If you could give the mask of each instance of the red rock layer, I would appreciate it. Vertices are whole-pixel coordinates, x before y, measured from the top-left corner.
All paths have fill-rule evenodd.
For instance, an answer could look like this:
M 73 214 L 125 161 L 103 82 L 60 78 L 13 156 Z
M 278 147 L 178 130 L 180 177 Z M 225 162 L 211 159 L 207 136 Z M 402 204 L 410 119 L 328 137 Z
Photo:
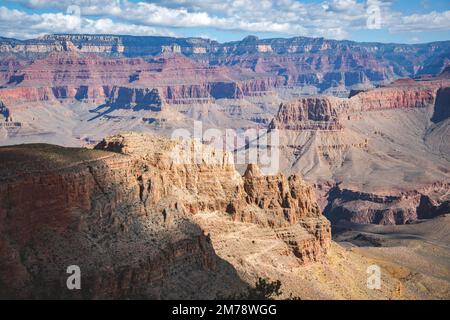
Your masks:
M 189 152 L 199 145 L 192 143 L 186 145 L 154 136 L 128 134 L 107 138 L 96 148 L 110 151 L 71 149 L 40 145 L 4 148 L 0 150 L 0 170 L 2 182 L 0 190 L 0 296 L 22 298 L 131 298 L 210 298 L 225 288 L 240 287 L 241 281 L 232 267 L 215 255 L 211 240 L 193 220 L 192 215 L 204 212 L 220 212 L 224 219 L 253 223 L 263 228 L 273 228 L 300 263 L 320 260 L 329 247 L 331 239 L 329 222 L 320 214 L 312 189 L 297 177 L 261 177 L 252 166 L 242 178 L 235 170 L 231 155 L 206 147 L 198 164 L 189 161 Z M 65 282 L 67 265 L 79 265 L 82 271 L 82 290 L 68 291 Z
M 404 81 L 395 82 L 389 86 L 366 91 L 352 92 L 351 96 L 347 99 L 324 96 L 308 97 L 300 98 L 287 103 L 281 104 L 278 112 L 270 126 L 272 128 L 291 130 L 337 130 L 343 128 L 339 120 L 343 117 L 351 119 L 351 113 L 382 110 L 395 109 L 426 108 L 425 107 L 436 105 L 437 112 L 445 114 L 445 102 L 448 97 L 448 89 L 450 86 L 450 82 L 445 80 L 439 81 L 417 81 L 411 80 L 406 82 Z M 440 114 L 435 117 L 443 117 Z
M 56 52 L 43 59 L 39 59 L 26 66 L 18 66 L 5 82 L 6 89 L 0 89 L 0 98 L 12 107 L 23 102 L 35 102 L 52 100 L 73 99 L 98 103 L 105 103 L 107 98 L 116 99 L 110 94 L 113 87 L 128 88 L 129 93 L 138 90 L 158 90 L 162 100 L 168 104 L 191 103 L 208 103 L 215 99 L 224 98 L 234 99 L 249 96 L 273 94 L 272 88 L 278 84 L 276 78 L 230 67 L 211 67 L 201 62 L 197 62 L 178 55 L 168 54 L 145 60 L 141 58 L 127 59 L 123 58 L 109 59 L 94 55 L 85 55 L 74 52 Z M 133 104 L 133 97 L 129 96 L 128 104 Z
M 278 112 L 271 124 L 271 128 L 275 128 L 283 130 L 338 130 L 342 128 L 342 126 L 338 120 L 339 111 L 346 106 L 345 101 L 332 97 L 312 97 L 310 98 L 301 98 L 292 102 L 281 104 Z

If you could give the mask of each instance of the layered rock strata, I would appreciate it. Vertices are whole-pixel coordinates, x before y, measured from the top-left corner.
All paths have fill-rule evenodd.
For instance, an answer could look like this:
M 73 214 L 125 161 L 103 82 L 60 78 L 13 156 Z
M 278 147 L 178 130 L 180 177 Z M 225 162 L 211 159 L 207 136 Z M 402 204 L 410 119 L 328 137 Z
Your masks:
M 135 57 L 156 56 L 162 53 L 182 54 L 198 60 L 207 61 L 211 65 L 232 65 L 282 76 L 287 86 L 314 85 L 322 91 L 342 85 L 348 87 L 363 85 L 391 80 L 400 77 L 424 74 L 437 74 L 442 71 L 448 62 L 449 41 L 417 45 L 395 44 L 361 43 L 314 38 L 298 37 L 287 39 L 259 39 L 253 36 L 249 36 L 240 41 L 221 43 L 208 39 L 196 38 L 147 37 L 103 35 L 49 35 L 40 38 L 22 41 L 14 39 L 0 39 L 0 54 L 6 56 L 14 55 L 26 58 L 44 57 L 53 52 L 77 52 L 87 54 L 96 54 L 111 57 Z
M 401 79 L 387 86 L 365 91 L 353 92 L 347 99 L 325 96 L 303 97 L 280 105 L 279 110 L 268 128 L 279 130 L 283 163 L 282 168 L 289 172 L 299 172 L 308 180 L 318 186 L 321 207 L 332 221 L 346 220 L 357 223 L 403 224 L 421 219 L 431 218 L 448 213 L 449 157 L 448 141 L 442 137 L 448 134 L 449 102 L 449 81 L 444 74 L 439 77 L 415 80 Z
M 16 69 L 7 71 L 10 78 L 6 78 L 0 91 L 0 98 L 11 107 L 32 102 L 61 101 L 79 101 L 100 104 L 115 104 L 119 93 L 123 109 L 134 104 L 148 106 L 159 103 L 147 96 L 141 102 L 139 96 L 149 92 L 154 92 L 153 96 L 157 95 L 161 103 L 172 104 L 205 104 L 210 103 L 216 99 L 241 99 L 247 96 L 257 96 L 274 95 L 273 88 L 283 84 L 278 77 L 232 67 L 211 67 L 202 62 L 198 62 L 176 54 L 164 54 L 160 56 L 145 60 L 141 58 L 107 58 L 91 54 L 83 54 L 76 52 L 53 52 L 44 58 L 35 60 L 24 66 L 16 64 Z
M 33 145 L 0 148 L 0 229 L 0 296 L 23 298 L 213 298 L 219 292 L 235 292 L 245 285 L 235 268 L 226 261 L 226 255 L 218 256 L 214 251 L 215 244 L 197 218 L 212 212 L 223 221 L 255 226 L 284 248 L 285 254 L 294 256 L 300 265 L 320 260 L 327 251 L 331 239 L 329 222 L 322 216 L 315 199 L 313 189 L 298 177 L 262 176 L 252 164 L 243 177 L 235 170 L 232 155 L 196 143 L 175 141 L 151 135 L 135 134 L 124 134 L 107 138 L 94 149 L 69 149 L 48 145 Z M 82 290 L 69 291 L 66 287 L 66 270 L 69 265 L 77 265 L 81 268 Z

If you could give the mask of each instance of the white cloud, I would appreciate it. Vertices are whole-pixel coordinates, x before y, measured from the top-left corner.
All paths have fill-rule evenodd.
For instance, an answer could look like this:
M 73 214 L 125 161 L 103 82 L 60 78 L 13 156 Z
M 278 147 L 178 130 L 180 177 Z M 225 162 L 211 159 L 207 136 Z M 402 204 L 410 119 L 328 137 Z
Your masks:
M 2 36 L 18 38 L 32 38 L 51 33 L 88 33 L 92 34 L 99 33 L 125 34 L 142 35 L 165 35 L 176 36 L 174 32 L 164 29 L 141 25 L 126 23 L 119 23 L 107 18 L 93 19 L 62 13 L 27 14 L 21 11 L 4 7 L 0 7 L 0 31 Z
M 415 14 L 407 16 L 402 16 L 395 14 L 390 17 L 389 30 L 396 32 L 416 32 L 438 30 L 436 31 L 442 30 L 446 31 L 450 30 L 450 11 L 440 12 L 436 12 L 434 11 L 427 14 Z
M 58 32 L 70 32 L 72 20 L 64 14 L 68 6 L 75 4 L 79 6 L 82 14 L 82 29 L 93 33 L 97 30 L 113 33 L 156 34 L 169 34 L 169 29 L 196 27 L 246 31 L 250 33 L 263 32 L 279 33 L 285 35 L 320 36 L 338 39 L 347 38 L 350 33 L 367 27 L 367 6 L 365 1 L 349 0 L 324 0 L 319 3 L 305 3 L 294 0 L 166 0 L 131 2 L 124 0 L 9 0 L 5 2 L 15 2 L 32 9 L 60 9 L 60 14 L 53 13 L 45 14 L 27 14 L 19 11 L 14 14 L 21 16 L 17 20 L 24 19 L 28 22 L 23 30 L 18 30 L 0 21 L 1 33 L 17 34 L 22 37 L 35 31 L 44 32 L 54 32 L 56 28 L 50 26 L 53 22 L 58 28 Z M 446 31 L 450 29 L 450 11 L 407 15 L 392 10 L 392 0 L 379 0 L 380 8 L 382 12 L 381 28 L 394 32 L 417 32 L 433 30 L 442 30 Z

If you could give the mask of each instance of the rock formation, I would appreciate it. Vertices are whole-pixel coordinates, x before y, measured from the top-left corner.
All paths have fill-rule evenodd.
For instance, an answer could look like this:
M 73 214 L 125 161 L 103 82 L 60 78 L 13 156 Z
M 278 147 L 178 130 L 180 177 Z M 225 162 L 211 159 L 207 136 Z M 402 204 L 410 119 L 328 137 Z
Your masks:
M 322 216 L 315 199 L 313 189 L 297 176 L 262 176 L 255 165 L 250 165 L 243 177 L 235 170 L 232 155 L 192 141 L 175 141 L 152 135 L 131 133 L 108 137 L 94 149 L 69 149 L 48 145 L 31 145 L 0 148 L 0 297 L 23 298 L 213 298 L 219 292 L 234 292 L 245 285 L 240 275 L 227 260 L 227 256 L 236 252 L 221 250 L 221 257 L 214 251 L 217 244 L 209 235 L 212 227 L 216 232 L 228 224 L 253 226 L 281 248 L 285 255 L 292 256 L 300 265 L 321 260 L 329 248 L 331 239 L 329 222 Z M 82 276 L 82 290 L 70 291 L 66 289 L 66 268 L 70 265 L 80 265 Z M 217 220 L 201 218 L 213 213 Z
M 348 99 L 322 96 L 298 98 L 280 105 L 279 110 L 269 127 L 281 131 L 282 168 L 289 172 L 299 172 L 310 182 L 317 186 L 321 206 L 331 221 L 347 220 L 357 223 L 402 224 L 420 219 L 447 213 L 449 200 L 448 194 L 450 178 L 449 173 L 449 142 L 442 136 L 448 134 L 449 100 L 449 81 L 443 76 L 432 78 L 413 80 L 401 79 L 387 86 L 352 93 Z
M 433 122 L 438 123 L 447 119 L 450 118 L 450 87 L 444 87 L 439 89 L 436 96 L 436 100 L 435 105 L 436 105 L 432 119 Z
M 0 98 L 13 107 L 28 102 L 42 102 L 51 100 L 60 101 L 78 101 L 101 104 L 115 104 L 119 94 L 124 108 L 131 104 L 139 104 L 133 94 L 142 95 L 138 92 L 156 92 L 162 103 L 175 104 L 209 103 L 215 99 L 238 99 L 248 96 L 257 96 L 272 95 L 274 87 L 282 84 L 280 79 L 275 76 L 229 67 L 208 66 L 204 63 L 195 61 L 176 54 L 165 54 L 146 60 L 139 58 L 107 58 L 92 54 L 84 54 L 77 52 L 64 52 L 53 52 L 43 58 L 34 60 L 25 65 L 18 64 L 5 71 L 4 88 L 0 89 Z
M 347 107 L 347 104 L 342 99 L 331 97 L 308 97 L 306 98 L 301 98 L 289 103 L 285 103 L 281 105 L 277 114 L 270 126 L 271 129 L 292 130 L 296 131 L 305 130 L 312 130 L 316 129 L 321 130 L 338 130 L 342 128 L 338 119 L 338 114 L 342 108 Z
M 49 35 L 37 39 L 23 40 L 0 38 L 0 55 L 6 57 L 15 56 L 26 60 L 46 57 L 56 52 L 68 55 L 75 53 L 100 55 L 113 58 L 124 57 L 136 58 L 141 57 L 153 57 L 162 54 L 182 54 L 198 61 L 207 61 L 210 66 L 236 66 L 240 68 L 281 78 L 284 86 L 315 86 L 321 91 L 342 86 L 349 88 L 387 81 L 400 77 L 439 73 L 445 68 L 450 45 L 448 41 L 435 43 L 416 45 L 361 43 L 314 38 L 298 37 L 287 39 L 259 39 L 251 35 L 240 41 L 221 43 L 207 39 L 193 38 L 144 37 L 103 35 Z M 2 77 L 12 74 L 5 70 Z
M 5 121 L 9 120 L 10 116 L 9 110 L 6 106 L 1 100 L 0 102 L 0 116 L 3 118 L 0 118 L 0 120 L 4 120 Z
M 299 173 L 318 187 L 321 208 L 341 213 L 335 215 L 366 222 L 401 223 L 419 218 L 420 203 L 433 206 L 431 216 L 443 211 L 447 200 L 427 201 L 428 193 L 421 193 L 411 201 L 397 201 L 401 195 L 435 185 L 448 183 L 450 151 L 448 139 L 449 97 L 448 61 L 449 42 L 415 45 L 363 43 L 299 37 L 288 39 L 261 39 L 251 36 L 239 41 L 224 43 L 196 38 L 144 37 L 101 35 L 51 35 L 29 40 L 0 39 L 0 100 L 5 104 L 0 109 L 1 124 L 0 145 L 28 142 L 49 142 L 70 146 L 95 144 L 104 136 L 125 130 L 154 131 L 168 135 L 175 129 L 190 126 L 197 120 L 203 121 L 206 127 L 242 130 L 265 127 L 281 130 L 281 168 L 288 173 Z M 372 199 L 387 194 L 396 200 L 379 203 L 360 199 L 368 215 L 351 218 L 359 208 L 353 198 L 338 200 L 324 193 L 337 189 L 336 194 L 371 195 Z M 316 95 L 317 91 L 335 96 Z

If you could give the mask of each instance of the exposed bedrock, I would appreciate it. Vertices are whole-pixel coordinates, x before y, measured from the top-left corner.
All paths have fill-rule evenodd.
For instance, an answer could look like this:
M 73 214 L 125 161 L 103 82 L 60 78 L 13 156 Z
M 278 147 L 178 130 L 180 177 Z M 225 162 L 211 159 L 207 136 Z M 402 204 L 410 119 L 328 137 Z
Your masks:
M 162 106 L 162 102 L 160 92 L 156 89 L 142 88 L 112 87 L 110 94 L 106 101 L 106 104 L 112 107 L 121 108 L 134 108 L 135 110 L 144 109 L 155 111 L 161 111 Z
M 446 183 L 436 183 L 426 187 L 406 192 L 393 192 L 390 194 L 383 194 L 369 193 L 346 189 L 342 189 L 338 186 L 331 187 L 327 194 L 327 204 L 324 210 L 325 214 L 333 224 L 342 220 L 362 224 L 373 224 L 394 225 L 410 223 L 419 219 L 430 219 L 441 215 L 450 213 L 450 199 L 448 196 L 448 190 L 450 190 L 450 185 Z
M 360 93 L 349 99 L 353 111 L 365 111 L 389 109 L 414 108 L 422 108 L 434 104 L 439 86 L 439 84 L 429 85 L 425 83 L 413 86 L 396 86 L 395 83 L 390 87 L 379 88 Z
M 9 110 L 4 103 L 0 100 L 0 120 L 8 120 L 10 117 L 10 112 Z
M 400 77 L 440 73 L 448 63 L 449 42 L 444 42 L 416 45 L 361 43 L 313 38 L 298 37 L 287 39 L 259 39 L 251 36 L 239 41 L 220 43 L 209 39 L 191 38 L 149 37 L 90 35 L 48 35 L 37 39 L 23 40 L 0 38 L 0 55 L 6 59 L 0 66 L 0 79 L 11 79 L 13 84 L 31 80 L 38 82 L 49 78 L 58 81 L 66 77 L 74 79 L 89 76 L 96 78 L 97 83 L 114 79 L 116 85 L 123 84 L 128 80 L 138 82 L 142 79 L 152 79 L 144 74 L 149 62 L 153 71 L 161 72 L 160 66 L 156 66 L 149 59 L 163 55 L 174 55 L 188 57 L 193 61 L 203 64 L 201 68 L 191 68 L 187 60 L 178 67 L 186 67 L 191 76 L 199 73 L 208 74 L 210 66 L 231 70 L 281 78 L 283 86 L 299 86 L 312 85 L 322 92 L 341 86 L 346 90 L 353 88 L 368 87 L 374 84 L 387 82 Z M 21 73 L 13 72 L 23 68 L 24 61 L 49 58 L 53 60 L 53 64 L 64 65 L 65 61 L 73 64 L 60 73 L 51 73 L 46 62 L 39 68 L 24 68 L 29 72 Z M 90 62 L 86 63 L 76 55 L 89 56 Z M 172 70 L 165 74 L 163 79 L 176 75 Z M 110 58 L 106 62 L 97 57 Z M 130 58 L 128 62 L 123 60 L 124 56 Z M 239 76 L 233 80 L 244 79 Z
M 217 99 L 240 99 L 246 96 L 256 96 L 273 95 L 270 79 L 260 80 L 257 79 L 253 80 L 234 82 L 217 82 L 194 84 L 160 86 L 154 87 L 110 86 L 106 85 L 100 86 L 92 85 L 70 86 L 40 87 L 19 87 L 5 88 L 0 90 L 0 99 L 8 105 L 15 107 L 25 103 L 34 102 L 44 102 L 48 101 L 53 102 L 69 100 L 100 104 L 106 103 L 107 104 L 127 108 L 131 105 L 149 106 L 153 105 L 157 108 L 164 104 L 201 104 L 210 103 Z
M 437 123 L 447 119 L 450 117 L 450 87 L 443 87 L 438 90 L 436 100 L 434 112 L 431 120 L 435 123 Z
M 299 172 L 310 182 L 324 187 L 318 187 L 319 202 L 330 220 L 335 223 L 341 219 L 359 223 L 402 224 L 420 219 L 431 218 L 448 212 L 449 170 L 447 140 L 443 138 L 448 132 L 449 103 L 449 80 L 435 78 L 427 81 L 399 80 L 388 86 L 366 91 L 353 92 L 348 99 L 321 96 L 297 98 L 280 106 L 278 112 L 269 127 L 279 129 L 283 156 L 282 169 L 288 172 Z M 346 185 L 342 189 L 329 186 Z
M 232 265 L 214 252 L 215 244 L 193 217 L 199 215 L 210 213 L 229 223 L 244 222 L 266 231 L 260 234 L 274 234 L 273 241 L 280 241 L 285 246 L 286 254 L 292 255 L 301 264 L 320 260 L 327 251 L 331 241 L 330 224 L 321 214 L 316 202 L 312 188 L 298 177 L 265 177 L 260 175 L 256 166 L 250 166 L 243 177 L 235 169 L 231 155 L 206 146 L 200 162 L 192 162 L 191 152 L 200 146 L 193 142 L 184 144 L 151 135 L 125 134 L 107 138 L 97 146 L 98 150 L 70 149 L 47 145 L 32 145 L 0 148 L 0 272 L 0 297 L 23 298 L 213 298 L 219 291 L 225 293 L 239 289 L 245 285 Z M 82 273 L 82 290 L 70 291 L 66 289 L 66 268 L 70 265 L 79 265 Z
M 57 86 L 55 87 L 21 87 L 9 88 L 0 90 L 0 99 L 4 101 L 8 105 L 15 107 L 22 104 L 32 102 L 44 102 L 46 101 L 55 102 L 68 99 L 96 103 L 103 103 L 110 93 L 110 86 L 80 86 L 76 87 L 70 86 Z
M 310 97 L 305 98 L 300 98 L 292 102 L 281 104 L 278 113 L 270 125 L 270 129 L 291 130 L 296 131 L 314 129 L 333 130 L 337 130 L 342 128 L 338 120 L 338 113 L 340 108 L 345 107 L 345 102 L 340 99 L 332 97 Z
M 352 116 L 356 115 L 360 112 L 402 109 L 423 108 L 436 104 L 434 118 L 442 118 L 447 116 L 448 110 L 448 88 L 446 83 L 435 82 L 425 83 L 417 83 L 411 80 L 413 83 L 408 86 L 405 86 L 395 83 L 390 86 L 366 91 L 355 91 L 351 93 L 350 98 L 341 98 L 326 96 L 302 97 L 280 105 L 278 112 L 269 127 L 273 129 L 300 131 L 305 130 L 338 130 L 344 128 L 340 120 L 351 120 Z

